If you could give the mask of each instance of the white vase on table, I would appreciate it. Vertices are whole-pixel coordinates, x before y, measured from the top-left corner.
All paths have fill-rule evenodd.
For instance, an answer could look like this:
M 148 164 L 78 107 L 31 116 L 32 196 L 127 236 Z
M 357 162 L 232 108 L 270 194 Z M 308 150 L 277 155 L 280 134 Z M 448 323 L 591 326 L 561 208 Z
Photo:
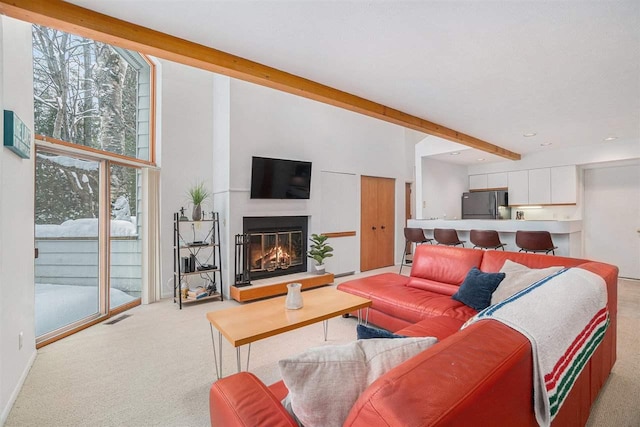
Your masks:
M 287 294 L 285 302 L 285 308 L 291 310 L 299 309 L 303 307 L 303 301 L 301 293 L 301 283 L 288 283 L 287 286 Z

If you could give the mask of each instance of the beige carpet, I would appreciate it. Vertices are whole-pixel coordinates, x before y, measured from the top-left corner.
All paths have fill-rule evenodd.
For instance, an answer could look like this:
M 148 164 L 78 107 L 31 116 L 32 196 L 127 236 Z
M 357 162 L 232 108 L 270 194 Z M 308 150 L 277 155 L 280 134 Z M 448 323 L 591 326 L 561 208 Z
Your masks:
M 5 425 L 8 426 L 209 426 L 208 390 L 215 377 L 210 329 L 205 317 L 206 312 L 236 305 L 233 301 L 203 303 L 186 307 L 181 311 L 177 310 L 170 299 L 159 303 L 138 307 L 125 313 L 131 316 L 112 325 L 100 324 L 41 349 Z M 618 360 L 613 373 L 595 405 L 588 426 L 640 426 L 640 408 L 637 404 L 637 397 L 640 393 L 640 348 L 636 338 L 640 325 L 640 283 L 620 280 L 619 346 Z M 321 323 L 254 343 L 251 349 L 250 370 L 268 384 L 278 379 L 277 360 L 314 346 L 342 343 L 355 339 L 355 319 L 333 318 L 329 323 L 329 340 L 324 343 Z M 224 370 L 225 375 L 236 371 L 235 351 L 225 340 L 223 344 Z M 241 355 L 246 363 L 246 347 Z
M 593 406 L 587 426 L 591 427 L 604 426 L 629 427 L 640 427 L 640 343 L 638 336 L 640 329 L 640 281 L 619 279 L 618 300 L 617 360 L 611 374 Z

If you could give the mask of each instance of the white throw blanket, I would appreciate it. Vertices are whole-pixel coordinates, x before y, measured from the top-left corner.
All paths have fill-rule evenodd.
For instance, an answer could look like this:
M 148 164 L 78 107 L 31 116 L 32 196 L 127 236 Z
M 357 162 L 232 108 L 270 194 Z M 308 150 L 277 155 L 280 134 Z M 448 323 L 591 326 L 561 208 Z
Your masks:
M 554 418 L 583 368 L 602 340 L 609 323 L 606 284 L 602 277 L 581 268 L 564 269 L 541 280 L 501 302 L 485 309 L 468 321 L 463 328 L 481 319 L 493 319 L 501 322 L 520 332 L 530 340 L 533 352 L 534 403 L 536 419 L 541 426 L 548 426 Z

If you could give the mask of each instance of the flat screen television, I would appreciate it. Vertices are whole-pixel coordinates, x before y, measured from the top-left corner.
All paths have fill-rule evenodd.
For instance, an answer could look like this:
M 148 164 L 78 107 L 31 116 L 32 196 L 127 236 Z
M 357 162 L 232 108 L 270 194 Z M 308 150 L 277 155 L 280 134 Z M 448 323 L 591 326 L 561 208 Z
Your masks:
M 252 156 L 251 185 L 250 195 L 251 199 L 310 199 L 311 162 L 290 160 L 260 157 Z

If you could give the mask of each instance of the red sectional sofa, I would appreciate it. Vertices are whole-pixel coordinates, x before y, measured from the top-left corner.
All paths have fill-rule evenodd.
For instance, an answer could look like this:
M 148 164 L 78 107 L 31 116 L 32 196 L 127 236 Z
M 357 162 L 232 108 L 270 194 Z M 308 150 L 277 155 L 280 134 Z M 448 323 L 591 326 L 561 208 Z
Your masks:
M 410 277 L 389 273 L 348 281 L 337 286 L 343 291 L 367 297 L 374 302 L 369 312 L 369 322 L 402 335 L 411 336 L 436 336 L 440 340 L 437 344 L 386 373 L 367 388 L 352 408 L 344 426 L 416 426 L 483 425 L 537 426 L 533 405 L 533 367 L 531 345 L 526 337 L 501 323 L 491 320 L 481 321 L 461 330 L 462 323 L 476 314 L 475 310 L 451 298 L 473 266 L 485 272 L 498 272 L 507 259 L 532 268 L 543 268 L 551 266 L 579 267 L 599 275 L 606 281 L 610 324 L 602 342 L 584 368 L 552 424 L 559 426 L 571 425 L 582 426 L 588 419 L 591 406 L 605 382 L 616 360 L 617 286 L 618 268 L 612 265 L 580 259 L 533 254 L 421 245 L 416 250 Z M 282 381 L 267 387 L 251 374 L 244 372 L 214 382 L 210 392 L 211 421 L 214 426 L 291 426 L 297 425 L 279 402 L 288 394 Z

